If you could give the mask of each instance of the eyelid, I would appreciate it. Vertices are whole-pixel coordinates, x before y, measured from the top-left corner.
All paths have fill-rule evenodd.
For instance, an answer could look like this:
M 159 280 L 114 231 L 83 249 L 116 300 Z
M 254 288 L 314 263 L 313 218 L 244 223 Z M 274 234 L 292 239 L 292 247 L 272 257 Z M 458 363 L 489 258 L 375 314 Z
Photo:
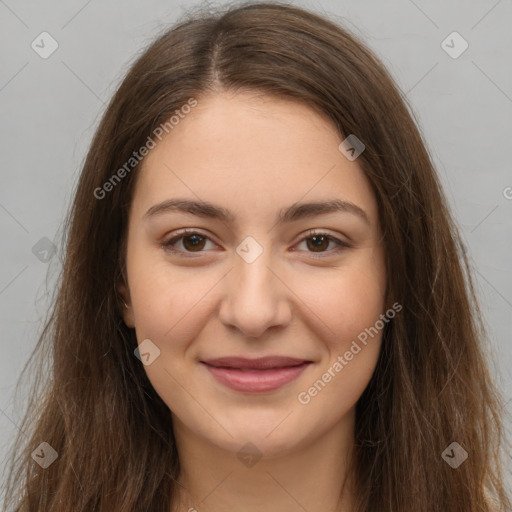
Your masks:
M 169 252 L 173 253 L 177 253 L 186 254 L 192 256 L 196 254 L 198 255 L 206 251 L 199 251 L 196 253 L 188 251 L 177 250 L 171 247 L 172 244 L 189 235 L 197 234 L 217 245 L 218 245 L 212 238 L 209 234 L 207 234 L 200 229 L 196 228 L 184 228 L 174 233 L 171 237 L 164 240 L 161 244 L 163 248 Z
M 313 228 L 298 235 L 298 242 L 302 241 L 310 237 L 322 235 L 331 240 L 336 241 L 345 246 L 350 246 L 349 242 L 343 239 L 341 235 L 336 235 L 332 234 L 326 229 L 317 228 Z
M 336 248 L 326 251 L 316 253 L 312 251 L 305 251 L 308 255 L 308 257 L 319 258 L 327 258 L 332 256 L 337 255 L 342 251 L 346 249 L 353 248 L 351 244 L 337 236 L 333 235 L 326 230 L 315 228 L 307 231 L 301 234 L 299 239 L 295 246 L 314 236 L 324 236 L 330 241 L 334 242 L 337 246 Z M 301 252 L 294 248 L 293 251 Z
M 328 240 L 337 244 L 337 248 L 326 251 L 317 253 L 310 251 L 305 251 L 314 258 L 321 258 L 331 256 L 338 253 L 341 250 L 351 248 L 351 244 L 331 234 L 326 230 L 315 228 L 316 229 L 311 229 L 299 235 L 300 239 L 293 245 L 297 245 L 314 236 L 325 236 Z M 165 240 L 162 245 L 165 250 L 174 254 L 187 255 L 184 257 L 193 257 L 207 251 L 200 251 L 196 252 L 177 250 L 171 247 L 172 245 L 187 235 L 197 234 L 217 245 L 215 241 L 208 235 L 204 233 L 201 229 L 195 228 L 184 228 L 174 233 L 171 238 Z M 298 249 L 292 249 L 293 253 Z

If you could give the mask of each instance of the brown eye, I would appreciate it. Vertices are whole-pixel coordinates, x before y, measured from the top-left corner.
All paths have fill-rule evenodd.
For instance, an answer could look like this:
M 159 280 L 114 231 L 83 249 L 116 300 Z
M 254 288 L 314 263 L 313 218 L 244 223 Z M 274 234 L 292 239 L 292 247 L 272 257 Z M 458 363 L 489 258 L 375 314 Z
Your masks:
M 312 232 L 301 240 L 298 247 L 303 243 L 306 245 L 306 251 L 316 257 L 326 257 L 334 255 L 343 250 L 351 247 L 349 244 L 327 233 L 317 232 Z M 332 242 L 336 246 L 332 249 L 327 249 Z
M 206 243 L 209 241 L 213 244 L 207 236 L 192 230 L 184 231 L 170 239 L 162 244 L 165 250 L 174 253 L 201 253 L 205 247 Z M 178 245 L 181 241 L 181 247 Z
M 323 249 L 327 249 L 331 240 L 327 236 L 323 235 L 316 235 L 307 238 L 307 246 L 314 252 L 318 251 L 323 252 Z
M 192 251 L 200 250 L 204 247 L 205 243 L 205 238 L 200 235 L 196 234 L 191 234 L 193 235 L 188 235 L 183 237 L 183 244 L 186 249 Z
M 204 252 L 205 245 L 210 242 L 215 245 L 207 236 L 193 230 L 185 230 L 162 244 L 165 250 L 172 253 L 185 255 Z M 330 256 L 344 249 L 351 246 L 347 243 L 342 241 L 326 233 L 321 233 L 315 232 L 303 238 L 300 243 L 306 243 L 306 252 L 308 252 L 316 257 Z M 332 249 L 328 249 L 332 242 L 336 246 Z M 180 241 L 181 247 L 177 246 Z

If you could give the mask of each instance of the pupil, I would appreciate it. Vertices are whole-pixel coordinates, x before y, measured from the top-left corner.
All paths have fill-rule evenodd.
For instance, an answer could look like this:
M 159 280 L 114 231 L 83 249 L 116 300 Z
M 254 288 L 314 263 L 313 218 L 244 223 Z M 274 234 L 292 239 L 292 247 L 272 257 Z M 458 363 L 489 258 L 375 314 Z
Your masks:
M 184 244 L 186 247 L 190 246 L 194 248 L 200 247 L 202 236 L 198 235 L 188 235 L 184 240 Z
M 313 247 L 318 248 L 322 248 L 322 244 L 323 246 L 327 240 L 327 239 L 325 236 L 321 235 L 313 235 L 310 240 L 313 242 Z

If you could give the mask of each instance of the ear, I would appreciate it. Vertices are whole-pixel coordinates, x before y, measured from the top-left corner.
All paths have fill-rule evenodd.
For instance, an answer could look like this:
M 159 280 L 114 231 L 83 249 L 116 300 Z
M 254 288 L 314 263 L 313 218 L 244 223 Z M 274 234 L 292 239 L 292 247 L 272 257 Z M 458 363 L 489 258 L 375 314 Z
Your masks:
M 121 302 L 120 307 L 122 311 L 122 315 L 125 323 L 129 328 L 134 328 L 135 324 L 133 311 L 129 289 L 124 282 L 121 282 L 118 287 L 118 291 L 123 300 L 125 304 Z

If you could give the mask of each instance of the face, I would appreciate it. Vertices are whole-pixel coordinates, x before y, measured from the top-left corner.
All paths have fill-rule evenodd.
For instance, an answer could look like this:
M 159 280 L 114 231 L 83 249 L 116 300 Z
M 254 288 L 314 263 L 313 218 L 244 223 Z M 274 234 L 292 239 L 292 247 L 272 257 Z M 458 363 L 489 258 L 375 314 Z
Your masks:
M 181 435 L 192 435 L 218 447 L 236 452 L 249 441 L 269 456 L 304 446 L 346 422 L 374 372 L 380 348 L 382 329 L 374 329 L 385 310 L 386 277 L 376 201 L 370 185 L 356 159 L 351 161 L 337 148 L 343 140 L 328 119 L 303 104 L 244 92 L 235 95 L 223 93 L 203 98 L 146 156 L 137 181 L 129 219 L 126 261 L 127 283 L 119 288 L 127 304 L 124 322 L 134 330 L 147 363 L 143 366 L 155 390 L 172 411 L 174 429 Z M 267 357 L 292 358 L 267 360 L 256 370 L 254 360 Z M 179 199 L 183 202 L 173 205 L 165 202 Z M 237 357 L 247 361 L 218 360 Z

